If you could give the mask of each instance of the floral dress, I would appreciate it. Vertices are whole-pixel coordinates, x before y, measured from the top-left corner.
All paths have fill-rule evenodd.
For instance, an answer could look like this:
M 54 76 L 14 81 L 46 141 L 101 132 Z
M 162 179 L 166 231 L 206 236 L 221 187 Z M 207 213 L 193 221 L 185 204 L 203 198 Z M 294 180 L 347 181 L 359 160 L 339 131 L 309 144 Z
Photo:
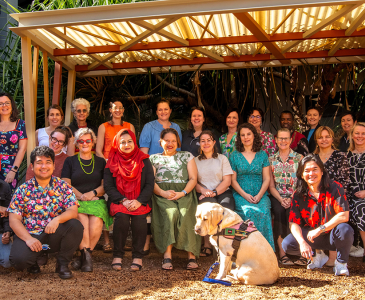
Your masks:
M 19 141 L 23 139 L 27 139 L 25 123 L 23 120 L 17 120 L 16 126 L 14 130 L 0 132 L 0 152 L 1 164 L 0 179 L 5 180 L 8 173 L 12 168 L 17 154 L 19 149 Z M 18 181 L 18 172 L 17 172 L 12 183 L 10 185 L 12 194 L 13 194 L 17 185 Z
M 236 150 L 235 145 L 237 133 L 236 131 L 232 137 L 230 142 L 227 141 L 227 139 L 228 133 L 222 135 L 219 139 L 219 141 L 221 149 L 222 154 L 229 158 L 230 154 L 234 151 Z
M 194 188 L 190 193 L 177 200 L 168 200 L 158 195 L 153 194 L 152 199 L 152 220 L 151 225 L 152 233 L 156 247 L 160 253 L 164 253 L 168 246 L 172 244 L 175 248 L 191 252 L 196 256 L 199 256 L 201 239 L 194 231 L 196 210 L 198 203 L 195 190 Z M 153 166 L 156 170 L 155 181 L 162 190 L 172 190 L 179 192 L 184 190 L 189 179 L 187 167 L 189 161 L 195 158 L 190 152 L 182 151 L 172 156 L 164 156 L 161 154 L 155 154 L 150 156 L 150 160 Z
M 237 181 L 241 188 L 247 193 L 253 196 L 257 195 L 261 189 L 263 180 L 262 176 L 264 167 L 270 166 L 267 154 L 261 150 L 256 153 L 254 158 L 250 164 L 241 152 L 236 151 L 232 153 L 229 159 L 232 168 L 237 174 Z M 234 191 L 233 194 L 235 201 L 235 210 L 244 221 L 248 219 L 254 222 L 257 228 L 266 239 L 275 251 L 271 215 L 271 202 L 266 191 L 259 202 L 255 204 L 249 202 L 241 196 L 238 192 Z
M 266 152 L 268 156 L 269 157 L 275 153 L 276 151 L 276 145 L 275 140 L 273 134 L 272 134 L 268 132 L 261 131 L 260 136 L 261 136 L 262 144 L 262 150 Z

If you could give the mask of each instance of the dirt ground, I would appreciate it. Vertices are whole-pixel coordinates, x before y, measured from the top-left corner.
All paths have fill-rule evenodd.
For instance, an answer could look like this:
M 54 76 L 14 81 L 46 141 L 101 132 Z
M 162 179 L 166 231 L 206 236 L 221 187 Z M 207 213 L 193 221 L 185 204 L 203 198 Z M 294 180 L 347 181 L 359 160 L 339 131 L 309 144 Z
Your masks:
M 365 265 L 360 258 L 351 258 L 349 263 L 350 277 L 334 277 L 332 267 L 314 271 L 307 270 L 302 267 L 281 267 L 281 278 L 273 286 L 246 286 L 235 282 L 231 287 L 201 282 L 205 274 L 215 259 L 211 257 L 199 259 L 200 269 L 196 271 L 187 271 L 185 267 L 187 263 L 186 253 L 179 251 L 173 252 L 174 271 L 165 271 L 161 270 L 162 255 L 152 246 L 150 255 L 143 260 L 143 269 L 139 272 L 130 272 L 131 252 L 127 252 L 123 262 L 123 268 L 120 273 L 111 269 L 112 253 L 106 254 L 101 251 L 93 251 L 94 269 L 93 273 L 83 273 L 74 270 L 74 278 L 67 280 L 62 280 L 54 273 L 56 260 L 52 256 L 46 266 L 41 267 L 41 274 L 36 275 L 0 267 L 0 299 L 157 299 L 299 299 L 365 299 Z

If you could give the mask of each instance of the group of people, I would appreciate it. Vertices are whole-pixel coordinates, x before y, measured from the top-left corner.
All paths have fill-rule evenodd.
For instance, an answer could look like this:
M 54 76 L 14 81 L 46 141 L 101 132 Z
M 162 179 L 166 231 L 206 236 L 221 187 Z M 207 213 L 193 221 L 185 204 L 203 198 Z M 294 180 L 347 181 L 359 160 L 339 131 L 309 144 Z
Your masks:
M 289 111 L 282 111 L 280 118 L 280 128 L 275 136 L 262 130 L 265 113 L 259 108 L 252 108 L 245 123 L 239 111 L 231 109 L 226 112 L 226 133 L 222 135 L 207 127 L 204 108 L 192 107 L 187 131 L 182 133 L 179 126 L 169 120 L 172 111 L 168 100 L 157 102 L 157 120 L 147 123 L 141 132 L 138 146 L 133 125 L 123 120 L 124 108 L 120 101 L 110 102 L 110 121 L 101 124 L 97 130 L 87 119 L 91 105 L 86 99 L 76 99 L 72 102 L 73 122 L 67 126 L 62 126 L 64 115 L 60 106 L 52 105 L 47 112 L 49 126 L 36 131 L 37 146 L 30 155 L 30 165 L 26 174 L 26 182 L 17 188 L 18 172 L 26 150 L 27 138 L 24 121 L 20 120 L 15 103 L 10 95 L 2 93 L 0 99 L 1 170 L 0 175 L 0 231 L 2 235 L 0 246 L 0 265 L 38 273 L 41 265 L 46 263 L 48 252 L 58 252 L 56 270 L 62 279 L 73 277 L 69 265 L 84 272 L 93 272 L 92 253 L 104 231 L 106 249 L 110 247 L 108 230 L 113 226 L 113 259 L 110 266 L 117 271 L 121 271 L 129 228 L 132 233 L 132 258 L 131 271 L 142 270 L 142 258 L 149 253 L 151 234 L 158 252 L 163 253 L 162 270 L 173 270 L 172 247 L 187 251 L 187 270 L 198 269 L 197 257 L 210 256 L 213 252 L 208 237 L 200 238 L 194 231 L 196 206 L 205 202 L 215 202 L 238 213 L 244 220 L 251 219 L 275 251 L 277 245 L 279 262 L 286 265 L 308 265 L 309 269 L 320 268 L 325 264 L 335 267 L 336 275 L 349 275 L 347 264 L 352 247 L 363 252 L 359 245 L 360 239 L 365 244 L 365 177 L 365 124 L 357 122 L 354 114 L 346 112 L 340 117 L 344 134 L 337 144 L 332 128 L 320 125 L 321 113 L 316 107 L 307 110 L 307 121 L 310 129 L 302 134 L 294 129 L 294 115 Z M 81 254 L 75 257 L 77 248 Z

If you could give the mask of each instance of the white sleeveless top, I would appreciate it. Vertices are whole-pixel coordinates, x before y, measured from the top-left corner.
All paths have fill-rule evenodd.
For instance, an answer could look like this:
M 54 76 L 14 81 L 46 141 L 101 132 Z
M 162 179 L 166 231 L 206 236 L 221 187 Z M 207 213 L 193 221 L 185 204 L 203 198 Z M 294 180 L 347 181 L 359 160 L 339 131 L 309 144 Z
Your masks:
M 38 140 L 39 146 L 48 146 L 49 148 L 49 136 L 46 132 L 45 128 L 39 128 L 38 131 Z

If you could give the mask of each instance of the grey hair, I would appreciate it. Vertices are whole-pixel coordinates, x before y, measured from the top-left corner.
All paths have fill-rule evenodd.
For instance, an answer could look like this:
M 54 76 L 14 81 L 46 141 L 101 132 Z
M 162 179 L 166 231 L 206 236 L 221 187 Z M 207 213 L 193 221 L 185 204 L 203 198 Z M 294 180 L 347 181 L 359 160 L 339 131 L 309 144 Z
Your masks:
M 78 140 L 83 136 L 87 134 L 90 134 L 93 140 L 93 144 L 97 143 L 96 142 L 96 136 L 92 129 L 85 127 L 87 128 L 81 128 L 76 131 L 75 134 L 74 144 L 76 145 Z
M 83 98 L 78 98 L 74 100 L 73 100 L 71 104 L 71 110 L 74 115 L 75 115 L 76 109 L 78 105 L 85 105 L 87 108 L 87 112 L 89 116 L 90 112 L 90 105 L 89 101 Z

